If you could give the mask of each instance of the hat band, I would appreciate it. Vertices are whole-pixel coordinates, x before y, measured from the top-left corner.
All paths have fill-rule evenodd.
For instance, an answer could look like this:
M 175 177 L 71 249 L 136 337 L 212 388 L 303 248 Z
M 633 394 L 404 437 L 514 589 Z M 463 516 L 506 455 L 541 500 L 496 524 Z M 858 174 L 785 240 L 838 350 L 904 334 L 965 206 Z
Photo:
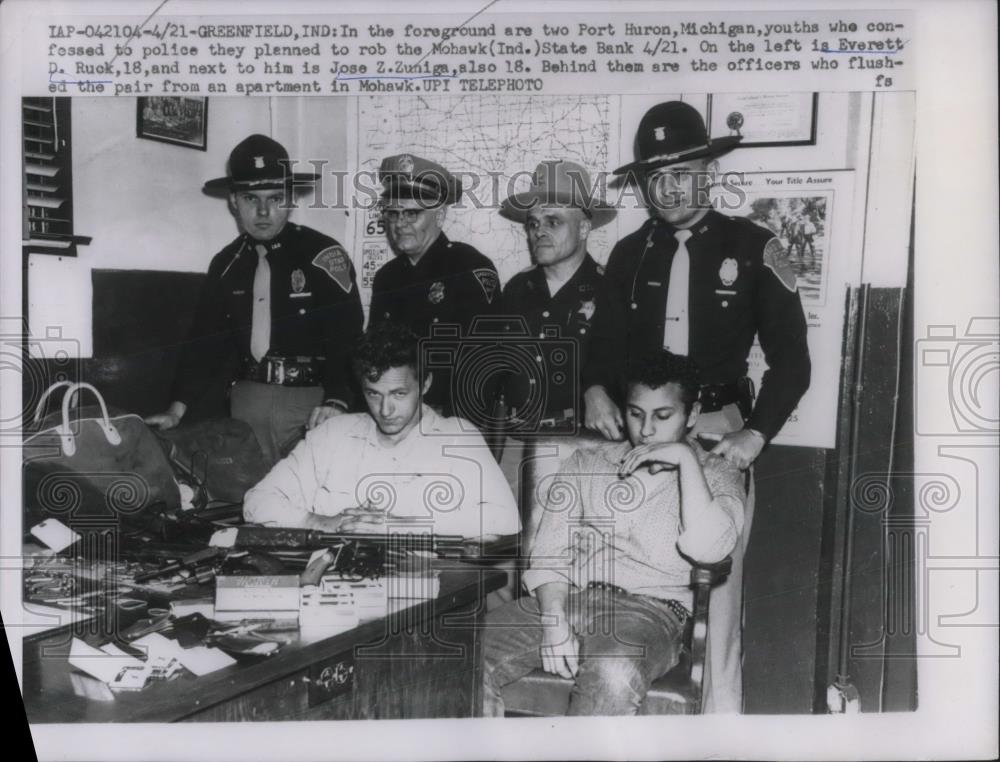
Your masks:
M 389 193 L 393 186 L 403 185 L 410 188 L 415 187 L 434 192 L 441 196 L 447 196 L 447 189 L 443 188 L 438 184 L 417 178 L 412 179 L 407 177 L 399 176 L 391 176 L 386 178 L 382 182 L 386 187 L 383 193 Z
M 658 161 L 667 160 L 672 160 L 710 148 L 710 143 L 702 146 L 698 146 L 673 153 L 667 154 L 659 154 L 641 160 L 641 163 L 646 164 Z
M 243 180 L 231 179 L 233 185 L 253 187 L 258 186 L 278 184 L 292 184 L 295 180 L 290 174 L 282 177 L 262 178 L 251 180 Z

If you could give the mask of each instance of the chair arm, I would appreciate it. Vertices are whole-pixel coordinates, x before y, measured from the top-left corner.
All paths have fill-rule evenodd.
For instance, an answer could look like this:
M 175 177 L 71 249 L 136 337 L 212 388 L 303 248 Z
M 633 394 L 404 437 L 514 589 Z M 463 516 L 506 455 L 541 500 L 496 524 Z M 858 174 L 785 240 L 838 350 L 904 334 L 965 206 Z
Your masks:
M 690 681 L 697 691 L 696 702 L 700 705 L 706 655 L 710 595 L 712 587 L 722 581 L 730 574 L 732 567 L 732 557 L 728 557 L 714 564 L 695 564 L 691 570 L 690 585 L 694 591 L 694 601 L 689 633 L 690 641 L 691 663 Z
M 732 557 L 727 557 L 722 560 L 713 564 L 703 564 L 699 563 L 694 565 L 691 571 L 690 578 L 690 586 L 695 589 L 702 585 L 707 585 L 711 587 L 725 579 L 730 574 L 732 567 Z

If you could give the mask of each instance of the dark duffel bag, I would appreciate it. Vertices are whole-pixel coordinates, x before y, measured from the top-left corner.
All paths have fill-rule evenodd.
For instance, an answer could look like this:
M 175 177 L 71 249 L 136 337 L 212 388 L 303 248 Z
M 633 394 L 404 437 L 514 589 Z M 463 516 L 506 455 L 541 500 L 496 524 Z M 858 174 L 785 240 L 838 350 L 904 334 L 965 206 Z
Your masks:
M 246 492 L 261 480 L 269 472 L 262 450 L 250 426 L 242 421 L 230 418 L 212 419 L 157 432 L 163 447 L 179 481 L 190 486 L 193 492 L 192 501 L 194 508 L 202 510 L 240 505 Z

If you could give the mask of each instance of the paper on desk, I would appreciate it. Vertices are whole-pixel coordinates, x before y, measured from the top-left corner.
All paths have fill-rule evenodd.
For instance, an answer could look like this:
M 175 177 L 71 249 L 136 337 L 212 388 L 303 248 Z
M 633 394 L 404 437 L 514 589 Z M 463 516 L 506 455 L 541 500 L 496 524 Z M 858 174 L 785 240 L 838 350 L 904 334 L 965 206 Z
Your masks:
M 146 648 L 149 659 L 163 658 L 168 660 L 172 658 L 176 660 L 195 675 L 200 676 L 218 670 L 235 663 L 234 659 L 218 649 L 201 646 L 188 649 L 182 648 L 176 641 L 169 639 L 158 633 L 151 633 L 134 641 L 132 645 Z
M 208 674 L 236 663 L 236 660 L 221 650 L 204 646 L 199 646 L 188 649 L 182 649 L 181 664 L 197 676 Z
M 31 528 L 30 533 L 56 553 L 60 552 L 80 540 L 80 535 L 56 519 L 48 518 Z
M 197 599 L 175 600 L 170 603 L 171 613 L 174 617 L 179 618 L 195 613 L 199 613 L 209 619 L 214 619 L 215 615 L 215 608 L 214 601 L 209 598 L 201 598 Z
M 230 548 L 234 547 L 238 536 L 238 528 L 232 526 L 231 528 L 221 529 L 213 533 L 209 541 L 209 547 Z
M 69 658 L 70 665 L 105 683 L 112 683 L 125 668 L 141 668 L 145 665 L 141 661 L 112 646 L 115 651 L 106 651 L 91 647 L 82 640 L 74 638 L 72 642 Z

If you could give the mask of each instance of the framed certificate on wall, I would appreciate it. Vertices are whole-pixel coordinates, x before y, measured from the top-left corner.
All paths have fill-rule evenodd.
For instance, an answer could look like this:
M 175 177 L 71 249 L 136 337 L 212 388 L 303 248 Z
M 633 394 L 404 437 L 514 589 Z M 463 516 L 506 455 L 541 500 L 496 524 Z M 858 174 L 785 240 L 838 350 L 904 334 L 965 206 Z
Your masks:
M 757 93 L 713 94 L 708 96 L 708 120 L 710 135 L 713 139 L 733 135 L 743 135 L 744 139 L 736 147 L 752 147 L 814 145 L 816 138 L 816 121 L 818 93 Z

